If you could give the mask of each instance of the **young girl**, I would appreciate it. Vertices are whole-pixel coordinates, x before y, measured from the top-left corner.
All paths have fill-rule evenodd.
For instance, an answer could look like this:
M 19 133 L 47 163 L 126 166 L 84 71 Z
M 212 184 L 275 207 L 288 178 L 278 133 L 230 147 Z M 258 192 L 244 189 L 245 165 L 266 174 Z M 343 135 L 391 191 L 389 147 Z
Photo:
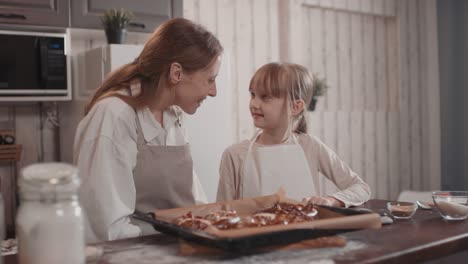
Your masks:
M 250 110 L 254 123 L 258 130 L 253 138 L 231 146 L 224 151 L 220 168 L 220 177 L 217 195 L 217 201 L 273 194 L 282 186 L 289 197 L 319 204 L 344 207 L 360 205 L 368 200 L 370 196 L 369 186 L 339 158 L 336 154 L 317 138 L 307 134 L 306 106 L 310 103 L 313 91 L 313 80 L 311 75 L 305 67 L 296 64 L 282 63 L 270 63 L 263 66 L 255 73 L 250 82 L 249 91 L 251 95 L 250 104 Z M 324 197 L 319 196 L 319 172 L 332 181 L 341 190 L 337 192 Z

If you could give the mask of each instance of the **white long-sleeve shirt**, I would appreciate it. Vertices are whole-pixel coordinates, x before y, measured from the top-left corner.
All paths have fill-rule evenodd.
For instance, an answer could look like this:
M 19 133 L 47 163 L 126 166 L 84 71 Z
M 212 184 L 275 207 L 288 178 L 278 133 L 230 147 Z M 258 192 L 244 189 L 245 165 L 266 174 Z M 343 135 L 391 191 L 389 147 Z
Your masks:
M 137 134 L 136 113 L 134 109 L 117 97 L 109 97 L 98 102 L 80 123 L 77 129 L 74 145 L 74 162 L 78 168 L 82 181 L 79 193 L 81 205 L 87 215 L 86 232 L 87 242 L 103 241 L 138 236 L 142 234 L 141 227 L 130 222 L 130 216 L 135 209 L 136 194 L 133 173 L 137 160 Z M 145 140 L 151 145 L 183 145 L 187 143 L 184 127 L 175 124 L 179 121 L 173 111 L 164 111 L 163 116 L 164 129 L 147 107 L 137 112 Z M 208 200 L 194 171 L 194 178 L 193 192 L 198 203 L 204 203 Z

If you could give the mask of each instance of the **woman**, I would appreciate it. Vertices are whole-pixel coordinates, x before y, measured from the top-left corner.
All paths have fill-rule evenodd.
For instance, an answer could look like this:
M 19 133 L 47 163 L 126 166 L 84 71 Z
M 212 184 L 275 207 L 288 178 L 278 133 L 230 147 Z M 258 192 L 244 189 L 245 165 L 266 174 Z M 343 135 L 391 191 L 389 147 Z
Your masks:
M 142 235 L 148 233 L 144 225 L 129 218 L 136 211 L 149 212 L 156 209 L 188 206 L 200 202 L 206 202 L 206 197 L 201 187 L 199 180 L 193 170 L 190 150 L 183 127 L 182 112 L 193 114 L 207 96 L 216 97 L 216 85 L 215 81 L 221 62 L 220 56 L 223 50 L 217 38 L 201 26 L 182 18 L 167 21 L 156 29 L 138 57 L 133 63 L 126 64 L 111 74 L 101 85 L 85 109 L 85 116 L 78 126 L 74 146 L 74 159 L 80 171 L 82 182 L 80 193 L 81 204 L 88 216 L 86 232 L 88 242 L 111 240 Z

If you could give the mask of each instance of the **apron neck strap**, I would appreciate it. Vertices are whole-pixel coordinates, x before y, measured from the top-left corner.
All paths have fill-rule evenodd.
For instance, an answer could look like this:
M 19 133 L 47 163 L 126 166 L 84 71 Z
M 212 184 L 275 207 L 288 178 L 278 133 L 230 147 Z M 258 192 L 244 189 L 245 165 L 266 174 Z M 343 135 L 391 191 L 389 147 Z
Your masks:
M 252 148 L 255 143 L 257 139 L 263 131 L 264 130 L 258 129 L 257 129 L 254 135 L 251 139 L 249 145 L 249 147 L 247 153 L 251 152 Z
M 140 120 L 138 115 L 138 111 L 135 109 L 134 108 L 135 114 L 135 119 L 137 127 L 137 146 L 144 145 L 145 145 L 145 141 Z M 128 91 L 130 96 L 133 96 L 132 92 L 136 87 L 140 85 L 140 83 L 132 83 L 131 82 L 130 87 L 127 88 Z
M 248 150 L 250 151 L 258 138 L 263 132 L 263 130 L 258 128 L 254 135 L 251 139 Z M 293 131 L 291 134 L 291 136 L 293 140 L 294 144 L 299 144 L 297 137 Z M 289 136 L 288 138 L 285 142 L 289 140 Z

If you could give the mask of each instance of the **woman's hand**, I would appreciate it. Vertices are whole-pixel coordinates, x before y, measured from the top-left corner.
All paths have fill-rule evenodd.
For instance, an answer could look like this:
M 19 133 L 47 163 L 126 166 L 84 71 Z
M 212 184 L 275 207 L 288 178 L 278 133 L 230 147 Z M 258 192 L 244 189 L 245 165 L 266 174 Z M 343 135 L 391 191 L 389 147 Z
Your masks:
M 323 205 L 337 207 L 344 207 L 344 203 L 341 201 L 333 197 L 329 196 L 328 197 L 310 196 L 312 197 L 307 197 L 302 200 L 303 203 L 312 203 L 318 205 Z

